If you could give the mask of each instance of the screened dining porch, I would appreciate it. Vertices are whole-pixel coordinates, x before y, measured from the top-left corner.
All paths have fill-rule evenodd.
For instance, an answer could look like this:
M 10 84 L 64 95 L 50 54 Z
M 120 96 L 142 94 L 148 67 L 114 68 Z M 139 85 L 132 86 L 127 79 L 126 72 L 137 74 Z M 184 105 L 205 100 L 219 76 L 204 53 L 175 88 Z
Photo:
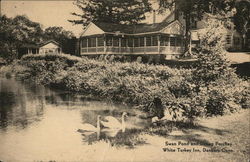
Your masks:
M 137 35 L 120 35 L 110 34 L 94 35 L 83 37 L 81 37 L 81 42 L 80 47 L 81 51 L 81 55 L 89 55 L 110 54 L 130 54 L 139 55 L 150 54 L 150 55 L 154 54 L 177 55 L 181 54 L 183 51 L 183 36 L 179 35 L 174 35 L 158 33 L 157 34 Z

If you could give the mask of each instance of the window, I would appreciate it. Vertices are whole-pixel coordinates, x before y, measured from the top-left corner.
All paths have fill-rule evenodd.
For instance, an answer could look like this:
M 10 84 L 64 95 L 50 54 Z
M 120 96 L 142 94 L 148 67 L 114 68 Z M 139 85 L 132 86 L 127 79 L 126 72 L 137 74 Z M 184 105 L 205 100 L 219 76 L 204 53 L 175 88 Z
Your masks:
M 87 38 L 88 46 L 89 47 L 91 47 L 91 43 L 90 38 Z
M 160 45 L 163 46 L 168 46 L 169 41 L 169 37 L 165 36 L 162 36 L 160 41 Z
M 170 37 L 170 46 L 175 46 L 175 42 L 176 38 L 174 37 Z
M 152 39 L 152 46 L 158 46 L 158 40 L 157 36 L 153 36 Z
M 151 37 L 147 36 L 149 37 L 146 37 L 146 46 L 152 46 Z
M 98 37 L 97 39 L 97 43 L 98 45 L 96 46 L 104 46 L 104 38 L 102 37 Z
M 190 25 L 191 29 L 196 29 L 197 27 L 197 22 L 196 18 L 191 16 Z
M 134 38 L 134 45 L 135 47 L 139 47 L 139 38 Z
M 227 44 L 231 44 L 231 35 L 227 35 L 226 38 L 226 42 Z
M 133 38 L 128 38 L 128 47 L 133 47 Z
M 139 40 L 139 46 L 142 47 L 144 46 L 144 37 L 140 37 Z
M 88 47 L 96 47 L 96 38 L 88 38 Z
M 118 37 L 114 37 L 113 40 L 113 46 L 118 47 L 119 45 L 119 38 Z
M 236 45 L 240 45 L 240 38 L 236 37 L 234 37 L 234 44 Z
M 182 40 L 179 36 L 177 39 L 176 37 L 176 46 L 181 46 L 182 44 Z
M 108 46 L 112 46 L 113 45 L 112 41 L 112 37 L 107 37 L 106 40 L 106 45 Z
M 193 20 L 195 21 L 191 21 L 190 25 L 191 27 L 191 29 L 197 29 L 197 21 Z
M 127 45 L 126 46 L 127 42 L 126 44 L 127 39 L 125 38 L 121 38 L 121 47 L 126 47 Z
M 82 46 L 83 48 L 87 47 L 87 40 L 88 39 L 84 38 L 82 40 Z

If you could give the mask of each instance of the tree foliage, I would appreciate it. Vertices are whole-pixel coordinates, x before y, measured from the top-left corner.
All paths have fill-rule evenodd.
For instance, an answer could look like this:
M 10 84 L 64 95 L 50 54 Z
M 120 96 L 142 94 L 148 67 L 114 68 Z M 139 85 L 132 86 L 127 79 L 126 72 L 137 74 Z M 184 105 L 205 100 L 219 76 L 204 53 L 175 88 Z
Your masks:
M 234 8 L 235 4 L 235 0 L 158 0 L 159 2 L 160 10 L 158 11 L 163 12 L 167 9 L 174 10 L 175 10 L 178 15 L 179 12 L 183 13 L 184 18 L 185 20 L 186 32 L 186 50 L 191 38 L 190 37 L 191 22 L 195 20 L 200 20 L 203 18 L 203 14 L 205 13 L 216 14 L 224 15 L 225 19 L 226 17 L 232 15 L 228 13 Z
M 4 58 L 10 61 L 17 55 L 17 48 L 19 48 L 22 44 L 27 43 L 38 42 L 38 43 L 42 41 L 42 37 L 41 37 L 43 32 L 40 24 L 32 21 L 28 19 L 29 18 L 23 15 L 19 15 L 13 18 L 9 18 L 4 15 L 0 19 L 0 49 L 1 55 L 0 57 Z
M 250 1 L 246 0 L 241 0 L 236 3 L 236 14 L 234 16 L 234 23 L 237 31 L 243 35 L 243 37 L 246 37 L 247 30 L 250 28 Z
M 52 39 L 57 41 L 60 43 L 68 44 L 66 43 L 74 36 L 73 33 L 65 30 L 61 27 L 49 27 L 44 30 L 42 29 L 41 24 L 31 21 L 27 16 L 21 15 L 17 15 L 17 16 L 13 18 L 9 18 L 4 15 L 0 17 L 0 56 L 8 61 L 10 61 L 17 57 L 17 49 L 21 47 L 22 45 L 27 44 L 39 44 L 43 42 L 44 41 Z
M 224 46 L 225 42 L 225 38 L 224 36 L 226 31 L 225 26 L 225 22 L 222 21 L 211 16 L 212 17 L 209 17 L 205 28 L 199 31 L 200 43 L 201 44 L 197 49 L 197 56 L 199 63 L 197 68 L 194 72 L 195 80 L 198 81 L 197 84 L 204 83 L 204 84 L 208 84 L 221 78 L 226 79 L 233 79 L 231 78 L 234 74 L 235 76 L 234 71 L 230 66 L 230 62 L 227 60 L 226 55 L 226 51 Z
M 85 26 L 91 21 L 98 21 L 114 23 L 129 24 L 135 24 L 139 22 L 140 21 L 145 19 L 145 13 L 151 10 L 151 6 L 148 0 L 78 0 L 76 3 L 77 7 L 79 7 L 82 12 L 83 13 L 71 13 L 74 15 L 80 18 L 81 19 L 75 20 L 68 20 L 71 22 L 75 24 L 82 24 Z
M 61 27 L 53 26 L 54 27 L 49 27 L 44 30 L 44 34 L 43 36 L 45 40 L 54 40 L 58 42 L 61 46 L 64 53 L 74 53 L 75 51 L 75 41 L 72 40 L 75 40 L 75 36 L 74 35 L 71 31 L 67 31 L 65 30 Z

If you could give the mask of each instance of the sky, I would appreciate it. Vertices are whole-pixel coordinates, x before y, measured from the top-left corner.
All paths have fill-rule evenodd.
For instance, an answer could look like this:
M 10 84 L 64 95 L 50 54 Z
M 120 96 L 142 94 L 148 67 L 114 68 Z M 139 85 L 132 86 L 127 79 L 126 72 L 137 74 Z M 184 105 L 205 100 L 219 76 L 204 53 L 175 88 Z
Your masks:
M 72 31 L 76 36 L 80 36 L 79 35 L 83 30 L 81 25 L 74 25 L 66 20 L 73 19 L 77 19 L 77 17 L 70 14 L 73 12 L 80 13 L 80 12 L 79 8 L 75 5 L 74 4 L 75 0 L 19 0 L 2 0 L 1 3 L 1 10 L 2 14 L 4 14 L 9 17 L 14 17 L 17 15 L 26 15 L 31 20 L 36 22 L 41 23 L 43 28 L 46 28 L 50 26 L 61 26 L 66 30 Z M 149 23 L 152 23 L 152 13 L 151 15 L 150 13 L 146 15 L 147 19 L 143 22 Z M 166 15 L 157 15 L 156 18 L 156 22 L 160 22 Z

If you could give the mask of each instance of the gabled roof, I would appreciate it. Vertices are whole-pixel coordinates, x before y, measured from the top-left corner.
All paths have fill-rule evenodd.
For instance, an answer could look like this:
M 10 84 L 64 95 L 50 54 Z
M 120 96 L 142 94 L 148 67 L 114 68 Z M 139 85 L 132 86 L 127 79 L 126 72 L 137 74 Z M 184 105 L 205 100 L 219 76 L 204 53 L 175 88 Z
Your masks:
M 39 48 L 39 45 L 32 43 L 26 43 L 22 44 L 20 48 Z
M 61 45 L 57 42 L 53 40 L 49 40 L 47 41 L 46 41 L 40 44 L 40 47 L 44 46 L 50 43 L 53 43 L 59 46 Z
M 153 32 L 157 32 L 161 30 L 174 22 L 174 21 L 170 22 L 164 22 L 152 24 L 140 24 L 132 25 L 118 24 L 103 22 L 93 22 L 95 25 L 105 32 L 118 32 L 118 31 L 122 33 L 129 34 L 135 34 L 144 33 Z
M 162 22 L 170 22 L 172 17 L 175 16 L 175 11 L 172 11 L 165 19 L 164 18 Z M 175 20 L 175 17 L 174 18 Z
M 50 43 L 53 43 L 59 46 L 61 45 L 57 42 L 53 40 L 47 40 L 49 41 L 45 41 L 41 43 L 23 43 L 20 48 L 39 48 Z

